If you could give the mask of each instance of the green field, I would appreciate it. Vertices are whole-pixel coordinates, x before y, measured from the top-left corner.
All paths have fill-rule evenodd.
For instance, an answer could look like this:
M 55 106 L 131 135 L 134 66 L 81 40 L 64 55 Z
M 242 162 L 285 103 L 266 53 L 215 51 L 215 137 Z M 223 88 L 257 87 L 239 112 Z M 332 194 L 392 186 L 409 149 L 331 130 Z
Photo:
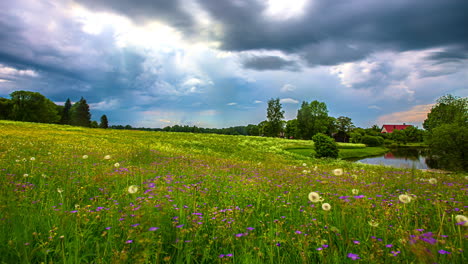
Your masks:
M 466 258 L 467 224 L 462 216 L 468 205 L 466 196 L 467 176 L 458 174 L 441 174 L 351 163 L 339 160 L 315 160 L 286 149 L 310 149 L 311 141 L 254 137 L 201 134 L 92 129 L 66 126 L 0 121 L 0 263 L 354 263 L 463 263 Z M 314 202 L 308 199 L 311 191 L 322 197 Z

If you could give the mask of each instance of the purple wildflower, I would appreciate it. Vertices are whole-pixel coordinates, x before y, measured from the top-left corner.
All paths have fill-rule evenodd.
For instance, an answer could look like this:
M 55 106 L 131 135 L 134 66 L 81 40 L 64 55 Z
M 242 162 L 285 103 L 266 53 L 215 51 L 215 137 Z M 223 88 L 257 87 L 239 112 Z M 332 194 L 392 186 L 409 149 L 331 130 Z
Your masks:
M 155 231 L 159 229 L 159 227 L 151 227 L 150 226 L 149 231 Z
M 393 245 L 391 244 L 387 244 L 386 247 L 389 248 L 393 247 Z
M 128 240 L 124 243 L 128 244 L 133 243 L 133 240 Z
M 441 254 L 451 254 L 451 252 L 446 251 L 442 249 L 438 251 L 440 255 Z
M 349 253 L 348 253 L 347 257 L 353 259 L 351 260 L 356 260 L 361 258 L 357 255 L 359 254 Z
M 256 228 L 250 227 L 246 227 L 248 228 L 246 229 L 251 231 L 255 229 Z

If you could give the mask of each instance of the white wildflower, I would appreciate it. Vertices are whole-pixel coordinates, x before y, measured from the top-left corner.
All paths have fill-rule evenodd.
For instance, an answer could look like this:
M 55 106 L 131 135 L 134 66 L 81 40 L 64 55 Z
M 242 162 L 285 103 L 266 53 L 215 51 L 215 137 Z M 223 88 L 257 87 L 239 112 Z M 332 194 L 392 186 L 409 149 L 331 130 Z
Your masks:
M 399 199 L 401 202 L 407 204 L 405 203 L 410 203 L 412 199 L 409 195 L 404 194 L 400 194 L 402 195 L 399 195 Z
M 109 155 L 107 155 L 103 157 L 105 158 L 103 159 L 107 160 L 111 159 L 111 156 Z
M 61 188 L 57 188 L 57 192 L 61 194 L 64 190 Z
M 360 192 L 359 191 L 358 189 L 352 189 L 352 194 L 356 195 Z
M 340 168 L 338 169 L 333 170 L 333 174 L 337 176 L 339 176 L 343 175 L 343 169 Z
M 324 200 L 322 198 L 317 192 L 310 192 L 308 196 L 308 198 L 311 202 L 316 203 Z
M 431 178 L 427 181 L 431 184 L 436 184 L 437 183 L 437 179 L 433 178 Z
M 457 215 L 456 217 L 455 215 L 455 219 L 458 224 L 463 226 L 468 227 L 468 217 L 467 217 L 463 215 Z
M 82 158 L 84 159 L 88 159 L 88 155 L 83 155 Z
M 134 185 L 132 185 L 128 187 L 128 191 L 130 194 L 134 194 L 134 193 L 138 192 L 138 186 Z
M 370 220 L 369 222 L 368 220 L 368 224 L 373 227 L 378 227 L 379 223 L 374 220 Z
M 328 203 L 323 203 L 322 205 L 322 209 L 326 211 L 329 211 L 331 209 L 331 205 Z
M 35 157 L 31 157 L 30 159 L 31 161 L 35 161 Z

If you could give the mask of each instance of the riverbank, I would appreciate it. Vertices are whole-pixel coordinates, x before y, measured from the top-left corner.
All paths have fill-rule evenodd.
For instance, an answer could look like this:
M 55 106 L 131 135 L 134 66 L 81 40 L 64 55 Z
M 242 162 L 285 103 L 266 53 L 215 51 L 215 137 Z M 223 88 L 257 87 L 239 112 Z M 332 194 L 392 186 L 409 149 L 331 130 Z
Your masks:
M 367 157 L 382 155 L 389 151 L 389 149 L 382 147 L 367 147 L 362 144 L 351 144 L 341 143 L 339 146 L 339 158 L 346 160 L 355 160 Z M 311 157 L 315 155 L 315 151 L 313 147 L 299 146 L 294 147 L 290 147 L 285 149 L 287 151 L 308 157 Z

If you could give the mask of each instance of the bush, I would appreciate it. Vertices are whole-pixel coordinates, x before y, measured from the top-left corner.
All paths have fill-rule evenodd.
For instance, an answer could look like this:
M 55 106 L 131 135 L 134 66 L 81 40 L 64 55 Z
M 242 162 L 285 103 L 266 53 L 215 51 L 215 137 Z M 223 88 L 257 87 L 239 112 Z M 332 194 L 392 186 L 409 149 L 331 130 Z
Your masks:
M 332 138 L 320 133 L 319 133 L 312 137 L 312 139 L 314 142 L 315 149 L 316 153 L 316 157 L 321 158 L 326 157 L 333 158 L 337 158 L 338 156 L 338 148 L 336 143 Z
M 372 136 L 366 135 L 367 136 L 363 136 L 361 140 L 361 143 L 365 144 L 370 147 L 373 147 L 380 146 L 384 143 L 384 139 L 381 137 L 376 136 Z
M 430 150 L 432 156 L 436 157 L 437 163 L 441 168 L 452 170 L 468 171 L 468 127 L 457 124 L 444 124 L 433 129 L 428 141 Z

